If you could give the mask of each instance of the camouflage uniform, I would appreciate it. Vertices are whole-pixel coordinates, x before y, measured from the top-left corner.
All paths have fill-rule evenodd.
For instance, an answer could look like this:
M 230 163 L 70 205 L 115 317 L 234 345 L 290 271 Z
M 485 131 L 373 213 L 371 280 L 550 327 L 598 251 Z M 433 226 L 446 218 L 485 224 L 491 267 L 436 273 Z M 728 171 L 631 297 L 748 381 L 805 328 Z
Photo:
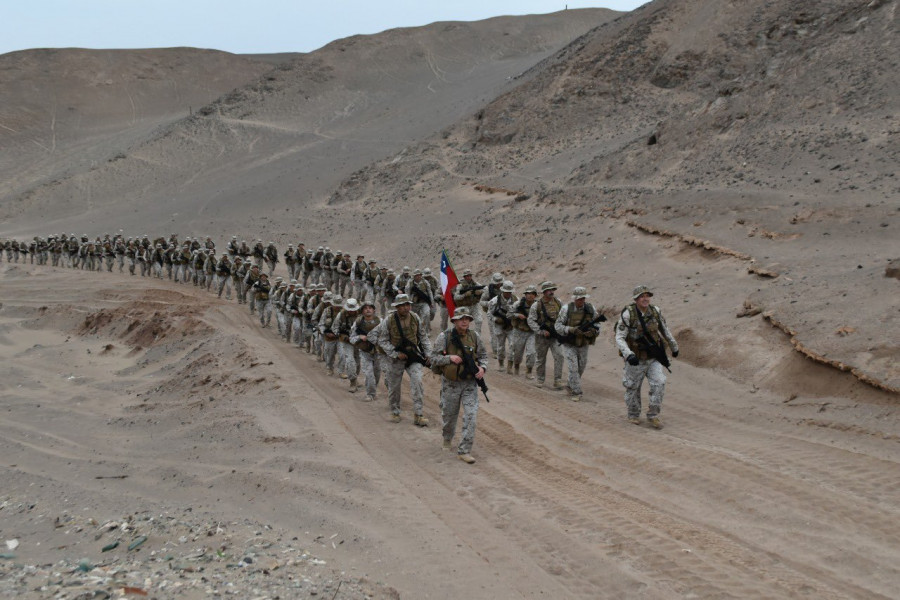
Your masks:
M 533 369 L 535 362 L 535 351 L 534 347 L 535 335 L 529 326 L 527 320 L 537 292 L 536 287 L 531 285 L 525 288 L 524 295 L 515 305 L 511 311 L 513 328 L 511 334 L 510 349 L 513 359 L 515 374 L 519 374 L 520 366 L 524 356 L 526 364 L 526 379 L 533 379 Z
M 518 299 L 513 293 L 515 287 L 511 281 L 504 281 L 499 294 L 489 301 L 487 309 L 487 314 L 490 320 L 491 336 L 491 348 L 499 363 L 501 370 L 507 357 L 506 350 L 507 340 L 513 328 L 511 316 Z M 507 373 L 512 374 L 514 361 L 511 355 L 506 364 Z
M 226 299 L 230 301 L 232 293 L 232 270 L 233 266 L 227 254 L 223 254 L 219 260 L 216 268 L 218 279 L 218 284 L 217 295 L 221 298 L 224 289 L 226 291 Z
M 400 358 L 398 348 L 402 338 L 419 347 L 423 355 L 427 357 L 431 352 L 431 344 L 416 314 L 410 311 L 406 318 L 401 318 L 396 310 L 384 319 L 377 329 L 378 344 L 386 356 L 383 370 L 388 389 L 390 409 L 395 422 L 399 422 L 402 378 L 404 372 L 409 374 L 412 399 L 415 417 L 414 423 L 418 425 L 428 425 L 423 413 L 424 388 L 422 381 L 424 366 L 417 362 Z M 392 305 L 395 309 L 404 304 L 411 304 L 409 297 L 404 294 L 399 294 Z M 402 326 L 402 337 L 400 332 Z
M 382 320 L 373 314 L 371 319 L 366 319 L 365 315 L 360 315 L 355 321 L 350 333 L 349 342 L 357 349 L 359 357 L 359 370 L 365 380 L 366 394 L 366 400 L 371 401 L 375 399 L 378 385 L 381 375 L 379 356 L 384 353 L 377 344 L 377 329 Z M 363 303 L 363 311 L 367 305 L 375 310 L 375 303 L 368 300 Z
M 423 279 L 421 270 L 416 269 L 413 274 L 412 278 L 408 280 L 406 287 L 404 291 L 413 301 L 413 306 L 412 310 L 420 317 L 420 321 L 424 327 L 426 335 L 430 333 L 431 310 L 434 302 L 433 297 L 434 293 L 429 283 Z
M 350 337 L 357 318 L 359 314 L 359 305 L 355 298 L 348 298 L 344 303 L 342 311 L 337 315 L 331 329 L 338 337 L 338 351 L 342 360 L 338 368 L 340 377 L 348 379 L 350 384 L 350 393 L 357 392 L 357 381 L 359 358 L 359 351 L 350 341 Z
M 441 368 L 441 387 L 442 435 L 445 449 L 449 449 L 456 429 L 461 405 L 463 410 L 463 427 L 457 452 L 467 462 L 475 462 L 469 455 L 474 441 L 479 403 L 477 382 L 472 374 L 462 375 L 463 366 L 452 363 L 451 356 L 463 356 L 463 351 L 453 340 L 454 325 L 449 329 L 441 332 L 438 336 L 430 356 L 433 368 Z M 476 365 L 486 370 L 488 358 L 486 349 L 478 333 L 470 330 L 458 338 L 468 354 L 473 355 Z M 453 319 L 454 323 L 460 319 L 471 319 L 468 308 L 462 307 L 455 312 Z
M 271 312 L 269 298 L 271 291 L 271 285 L 268 281 L 268 275 L 265 273 L 260 273 L 257 280 L 253 283 L 250 290 L 254 297 L 255 302 L 259 310 L 259 319 L 262 327 L 268 327 L 271 319 Z
M 584 287 L 575 287 L 573 294 L 573 302 L 563 306 L 555 322 L 556 333 L 562 338 L 563 353 L 567 362 L 568 374 L 568 387 L 573 401 L 580 401 L 583 393 L 581 385 L 581 378 L 586 367 L 589 347 L 595 343 L 599 330 L 599 325 L 588 327 L 586 333 L 578 329 L 598 317 L 604 320 L 590 303 L 585 302 L 579 309 L 577 300 L 589 298 Z
M 649 335 L 656 343 L 662 346 L 664 340 L 671 350 L 674 358 L 678 355 L 678 345 L 666 324 L 658 307 L 650 304 L 646 313 L 641 312 L 635 302 L 622 310 L 616 325 L 616 345 L 625 362 L 623 377 L 623 385 L 625 389 L 625 402 L 629 420 L 636 424 L 640 422 L 641 403 L 640 390 L 645 377 L 649 383 L 649 405 L 647 411 L 647 418 L 651 425 L 657 428 L 661 427 L 659 416 L 663 400 L 666 378 L 663 366 L 655 359 L 650 357 L 646 349 L 638 343 L 638 339 L 644 335 L 644 327 Z M 643 294 L 653 295 L 647 286 L 638 286 L 633 292 L 632 296 L 635 301 Z M 639 315 L 644 319 L 644 326 L 641 325 Z
M 454 303 L 456 307 L 468 307 L 472 317 L 474 319 L 471 328 L 480 334 L 483 315 L 480 304 L 484 289 L 470 289 L 474 286 L 478 288 L 479 284 L 472 278 L 472 271 L 466 268 L 463 272 L 463 279 L 452 291 Z M 469 287 L 467 292 L 462 292 L 462 289 Z
M 333 296 L 326 300 L 324 297 L 318 319 L 318 329 L 322 340 L 322 359 L 325 361 L 326 373 L 330 376 L 334 374 L 334 367 L 337 350 L 337 336 L 332 330 L 332 326 L 336 317 L 342 306 L 343 300 L 340 296 Z
M 358 255 L 356 261 L 353 265 L 350 276 L 351 283 L 353 288 L 353 296 L 357 301 L 361 302 L 365 299 L 366 291 L 366 281 L 365 276 L 368 268 L 363 255 Z
M 251 315 L 255 313 L 257 306 L 256 297 L 252 290 L 253 286 L 259 281 L 260 277 L 259 267 L 257 265 L 253 264 L 246 272 L 243 282 L 245 297 L 249 296 L 249 309 Z
M 548 281 L 541 284 L 542 297 L 534 302 L 531 307 L 528 318 L 528 325 L 535 334 L 536 367 L 537 385 L 542 388 L 545 378 L 547 352 L 550 351 L 554 360 L 554 388 L 562 387 L 562 377 L 563 359 L 560 344 L 553 334 L 555 333 L 554 325 L 562 304 L 554 297 L 548 293 L 557 289 L 553 283 Z M 548 336 L 544 335 L 544 330 L 553 332 Z
M 503 282 L 503 277 L 501 273 L 497 272 L 492 274 L 490 284 L 489 282 L 480 299 L 479 305 L 483 313 L 487 313 L 489 302 L 495 298 L 500 292 Z M 489 317 L 488 321 L 489 325 L 488 328 L 491 339 L 492 358 L 497 358 L 494 339 L 493 338 L 494 331 L 490 324 L 491 320 Z M 477 331 L 481 334 L 481 322 L 479 319 Z

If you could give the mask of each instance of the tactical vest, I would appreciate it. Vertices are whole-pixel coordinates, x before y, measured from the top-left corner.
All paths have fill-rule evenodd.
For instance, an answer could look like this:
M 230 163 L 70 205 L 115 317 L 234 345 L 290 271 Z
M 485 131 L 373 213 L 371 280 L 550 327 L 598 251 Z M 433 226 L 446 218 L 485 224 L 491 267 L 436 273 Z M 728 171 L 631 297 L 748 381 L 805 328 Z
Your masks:
M 463 369 L 463 364 L 456 365 L 452 363 L 443 366 L 440 373 L 447 379 L 451 381 L 461 381 L 474 379 L 471 374 L 462 375 Z M 455 329 L 455 325 L 444 332 L 445 340 L 445 346 L 444 355 L 450 355 L 463 356 L 463 352 L 461 348 L 454 343 L 452 333 Z M 460 341 L 467 351 L 473 358 L 477 356 L 478 345 L 476 336 L 474 332 L 467 330 L 465 335 L 459 336 Z
M 373 320 L 367 323 L 364 316 L 360 315 L 354 323 L 354 326 L 358 335 L 364 335 L 368 337 L 371 331 L 380 324 L 380 318 L 377 316 L 373 316 Z M 357 341 L 355 347 L 362 351 L 370 353 L 374 351 L 379 352 L 384 352 L 367 339 L 364 341 Z
M 268 300 L 271 286 L 268 282 L 257 281 L 255 285 L 256 293 L 256 299 L 265 301 Z
M 585 303 L 582 309 L 578 309 L 573 302 L 568 304 L 566 327 L 578 327 L 589 322 L 595 318 L 595 309 L 591 304 Z M 586 337 L 580 330 L 575 333 L 570 335 L 563 341 L 577 347 L 582 347 L 586 345 L 592 345 L 596 342 L 596 337 Z
M 528 304 L 525 298 L 521 298 L 516 305 L 513 311 L 514 314 L 521 314 L 525 315 L 526 319 L 512 319 L 513 326 L 516 329 L 524 332 L 531 333 L 532 331 L 527 322 L 527 319 L 531 306 L 534 302 Z
M 354 265 L 355 272 L 354 270 L 355 280 L 361 280 L 364 278 L 367 268 L 365 263 L 356 262 Z
M 626 338 L 626 343 L 629 349 L 636 354 L 640 360 L 647 360 L 651 357 L 646 349 L 641 347 L 637 340 L 644 335 L 643 328 L 638 317 L 638 310 L 636 304 L 632 303 L 622 310 L 622 315 L 626 310 L 629 314 L 629 318 L 630 324 Z M 660 328 L 661 316 L 659 310 L 656 306 L 650 305 L 647 315 L 642 315 L 649 337 L 661 347 L 663 346 L 659 330 Z
M 355 323 L 358 314 L 351 314 L 346 311 L 342 311 L 340 315 L 340 326 L 338 329 L 339 340 L 343 342 L 349 342 L 349 338 L 351 330 Z
M 559 300 L 554 297 L 549 302 L 545 302 L 543 297 L 538 301 L 537 318 L 538 323 L 544 328 L 548 326 L 552 328 L 554 325 L 562 306 Z
M 401 323 L 403 330 L 403 336 L 413 345 L 418 345 L 418 321 L 415 313 L 410 313 L 408 317 L 408 323 L 404 323 L 402 318 Z M 395 348 L 399 346 L 401 341 L 401 337 L 400 332 L 397 326 L 397 321 L 393 314 L 388 319 L 388 324 L 387 328 L 391 345 Z

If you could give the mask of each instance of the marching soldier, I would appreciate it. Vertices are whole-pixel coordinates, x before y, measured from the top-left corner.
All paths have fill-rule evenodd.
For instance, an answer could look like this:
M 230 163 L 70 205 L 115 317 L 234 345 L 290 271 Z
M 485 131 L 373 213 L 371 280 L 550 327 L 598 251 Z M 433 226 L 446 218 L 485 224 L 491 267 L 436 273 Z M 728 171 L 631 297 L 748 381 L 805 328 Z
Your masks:
M 469 308 L 470 315 L 473 319 L 473 326 L 470 328 L 480 333 L 482 320 L 481 299 L 486 286 L 478 284 L 473 278 L 473 272 L 468 268 L 463 271 L 463 279 L 453 290 L 453 296 L 454 304 L 458 307 L 464 306 Z
M 434 305 L 433 291 L 429 283 L 423 277 L 423 272 L 419 269 L 415 269 L 412 278 L 408 281 L 404 291 L 413 301 L 413 305 L 412 309 L 419 317 L 421 323 L 425 329 L 426 336 L 430 334 L 430 326 L 432 306 Z
M 338 367 L 340 378 L 349 380 L 351 393 L 355 393 L 357 389 L 357 368 L 359 356 L 359 352 L 350 341 L 350 337 L 357 318 L 359 314 L 359 305 L 355 298 L 348 298 L 344 301 L 343 309 L 336 317 L 331 329 L 337 336 L 337 344 L 341 360 Z
M 528 316 L 537 296 L 537 290 L 534 285 L 530 285 L 525 288 L 522 298 L 516 303 L 511 312 L 511 319 L 513 326 L 511 334 L 510 353 L 513 358 L 515 375 L 519 375 L 520 367 L 524 355 L 526 365 L 526 379 L 530 380 L 534 379 L 533 370 L 535 362 L 534 339 L 535 335 L 528 324 Z
M 640 424 L 641 402 L 640 394 L 642 382 L 646 378 L 649 383 L 649 403 L 646 416 L 651 427 L 658 429 L 662 428 L 662 423 L 659 417 L 663 400 L 666 378 L 663 365 L 658 360 L 665 356 L 663 341 L 671 348 L 673 358 L 679 355 L 678 344 L 668 328 L 659 308 L 650 304 L 650 298 L 654 295 L 648 286 L 642 285 L 634 289 L 632 293 L 633 303 L 626 307 L 622 312 L 616 326 L 616 344 L 620 354 L 625 360 L 623 379 L 628 419 L 633 424 Z
M 491 318 L 490 325 L 492 333 L 491 340 L 491 347 L 498 360 L 501 370 L 507 355 L 506 350 L 507 340 L 513 328 L 512 317 L 513 311 L 518 299 L 514 294 L 514 283 L 508 280 L 503 282 L 499 293 L 489 301 L 487 313 Z M 510 347 L 509 358 L 506 362 L 506 372 L 512 375 L 514 361 Z
M 431 354 L 431 360 L 433 367 L 441 369 L 441 398 L 443 449 L 450 450 L 461 406 L 463 411 L 463 424 L 462 435 L 457 449 L 458 457 L 469 465 L 476 461 L 470 454 L 474 440 L 479 399 L 476 379 L 482 379 L 486 370 L 488 358 L 487 351 L 478 334 L 469 328 L 473 320 L 467 307 L 459 307 L 451 319 L 453 323 L 451 328 L 440 333 Z M 478 371 L 473 373 L 465 368 L 464 357 L 472 359 Z
M 583 392 L 581 384 L 581 378 L 586 367 L 589 347 L 594 344 L 599 333 L 599 323 L 607 319 L 585 300 L 589 297 L 585 287 L 577 287 L 573 289 L 572 302 L 562 307 L 555 323 L 555 329 L 560 338 L 568 370 L 568 389 L 572 400 L 578 403 L 582 398 Z
M 401 422 L 400 406 L 402 378 L 405 371 L 409 375 L 414 414 L 414 424 L 423 427 L 428 425 L 428 420 L 423 413 L 424 390 L 422 380 L 426 359 L 431 353 L 431 344 L 417 315 L 411 311 L 412 303 L 407 294 L 398 294 L 392 306 L 395 310 L 383 320 L 378 329 L 378 345 L 386 354 L 384 374 L 388 389 L 389 403 L 393 422 Z
M 221 298 L 223 292 L 227 287 L 226 296 L 227 301 L 231 299 L 232 289 L 232 264 L 227 253 L 223 253 L 216 267 L 218 282 L 217 296 Z
M 337 351 L 337 334 L 332 331 L 332 326 L 337 315 L 342 308 L 343 300 L 341 296 L 330 295 L 326 294 L 322 299 L 321 310 L 319 313 L 318 324 L 319 331 L 323 340 L 322 345 L 322 357 L 325 363 L 326 370 L 326 374 L 330 376 L 334 375 L 334 367 Z
M 384 353 L 377 344 L 377 334 L 376 329 L 381 322 L 380 318 L 375 315 L 376 307 L 375 302 L 370 299 L 365 299 L 361 306 L 362 313 L 356 320 L 351 330 L 349 342 L 358 350 L 360 371 L 364 379 L 366 390 L 366 401 L 372 401 L 376 398 L 377 386 L 381 377 L 381 371 L 378 356 Z
M 555 329 L 555 323 L 561 308 L 561 303 L 554 296 L 557 286 L 548 280 L 541 284 L 542 297 L 531 306 L 527 322 L 535 335 L 536 366 L 537 386 L 544 387 L 547 354 L 550 350 L 554 360 L 554 388 L 559 390 L 562 386 L 562 374 L 563 362 L 562 353 Z
M 253 288 L 260 278 L 260 269 L 258 265 L 253 264 L 246 273 L 243 282 L 244 289 L 249 296 L 249 303 L 250 315 L 254 314 L 257 307 L 256 297 Z
M 253 265 L 258 274 L 256 281 L 254 281 L 251 287 L 251 293 L 253 293 L 256 306 L 259 308 L 259 318 L 261 327 L 268 327 L 271 316 L 269 301 L 269 297 L 271 290 L 271 286 L 268 280 L 268 274 L 264 272 L 258 273 L 259 269 Z

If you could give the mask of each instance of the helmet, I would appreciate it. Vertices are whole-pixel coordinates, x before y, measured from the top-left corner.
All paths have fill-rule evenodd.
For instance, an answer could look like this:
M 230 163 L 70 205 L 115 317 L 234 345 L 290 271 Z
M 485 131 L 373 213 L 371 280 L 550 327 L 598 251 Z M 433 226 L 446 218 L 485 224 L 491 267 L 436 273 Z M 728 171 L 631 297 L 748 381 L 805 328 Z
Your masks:
M 503 281 L 503 277 L 501 273 L 497 272 L 495 272 L 492 276 L 492 282 L 496 283 L 500 283 Z
M 515 288 L 513 282 L 509 280 L 505 280 L 507 281 L 504 281 L 501 288 L 501 292 L 513 292 Z

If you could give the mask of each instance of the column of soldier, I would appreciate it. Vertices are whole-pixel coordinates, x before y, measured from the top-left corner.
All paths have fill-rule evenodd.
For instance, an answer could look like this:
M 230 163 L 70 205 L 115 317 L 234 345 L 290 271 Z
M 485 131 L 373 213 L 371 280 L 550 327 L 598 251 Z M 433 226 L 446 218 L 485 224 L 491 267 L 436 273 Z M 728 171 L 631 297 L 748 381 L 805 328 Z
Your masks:
M 404 371 L 409 375 L 415 425 L 426 426 L 429 420 L 424 416 L 422 375 L 427 367 L 441 375 L 444 448 L 450 448 L 461 406 L 464 412 L 460 458 L 469 464 L 478 403 L 476 383 L 483 384 L 483 375 L 488 366 L 487 348 L 479 336 L 484 319 L 489 323 L 491 355 L 508 375 L 520 375 L 523 361 L 525 378 L 544 388 L 548 353 L 554 358 L 553 389 L 566 389 L 572 401 L 582 400 L 581 378 L 586 367 L 588 348 L 594 344 L 605 316 L 588 302 L 585 287 L 574 287 L 571 303 L 564 304 L 554 296 L 558 286 L 549 281 L 525 287 L 521 298 L 516 296 L 514 284 L 495 272 L 488 284 L 479 284 L 467 268 L 452 293 L 456 309 L 448 330 L 448 313 L 438 281 L 429 268 L 412 270 L 407 265 L 398 273 L 371 260 L 321 246 L 313 250 L 300 243 L 281 254 L 274 243 L 257 240 L 252 247 L 235 235 L 218 257 L 212 238 L 179 240 L 176 234 L 151 240 L 148 236 L 126 239 L 122 235 L 90 237 L 63 234 L 25 243 L 7 239 L 1 246 L 8 262 L 25 262 L 87 270 L 123 273 L 126 265 L 131 276 L 155 277 L 202 287 L 230 300 L 233 289 L 239 304 L 247 304 L 264 329 L 270 327 L 273 313 L 279 336 L 323 361 L 327 373 L 348 380 L 350 393 L 358 392 L 362 377 L 367 401 L 374 400 L 383 374 L 393 422 L 401 422 L 400 393 Z M 650 305 L 651 289 L 640 285 L 632 292 L 632 302 L 617 317 L 616 344 L 625 362 L 623 380 L 629 422 L 640 425 L 642 380 L 647 379 L 650 389 L 647 423 L 658 430 L 668 361 L 663 345 L 667 343 L 675 357 L 679 349 L 657 307 Z M 440 316 L 440 333 L 434 343 L 430 340 L 431 323 Z M 272 278 L 280 257 L 284 260 L 288 276 Z M 568 381 L 563 383 L 563 362 L 568 368 Z

